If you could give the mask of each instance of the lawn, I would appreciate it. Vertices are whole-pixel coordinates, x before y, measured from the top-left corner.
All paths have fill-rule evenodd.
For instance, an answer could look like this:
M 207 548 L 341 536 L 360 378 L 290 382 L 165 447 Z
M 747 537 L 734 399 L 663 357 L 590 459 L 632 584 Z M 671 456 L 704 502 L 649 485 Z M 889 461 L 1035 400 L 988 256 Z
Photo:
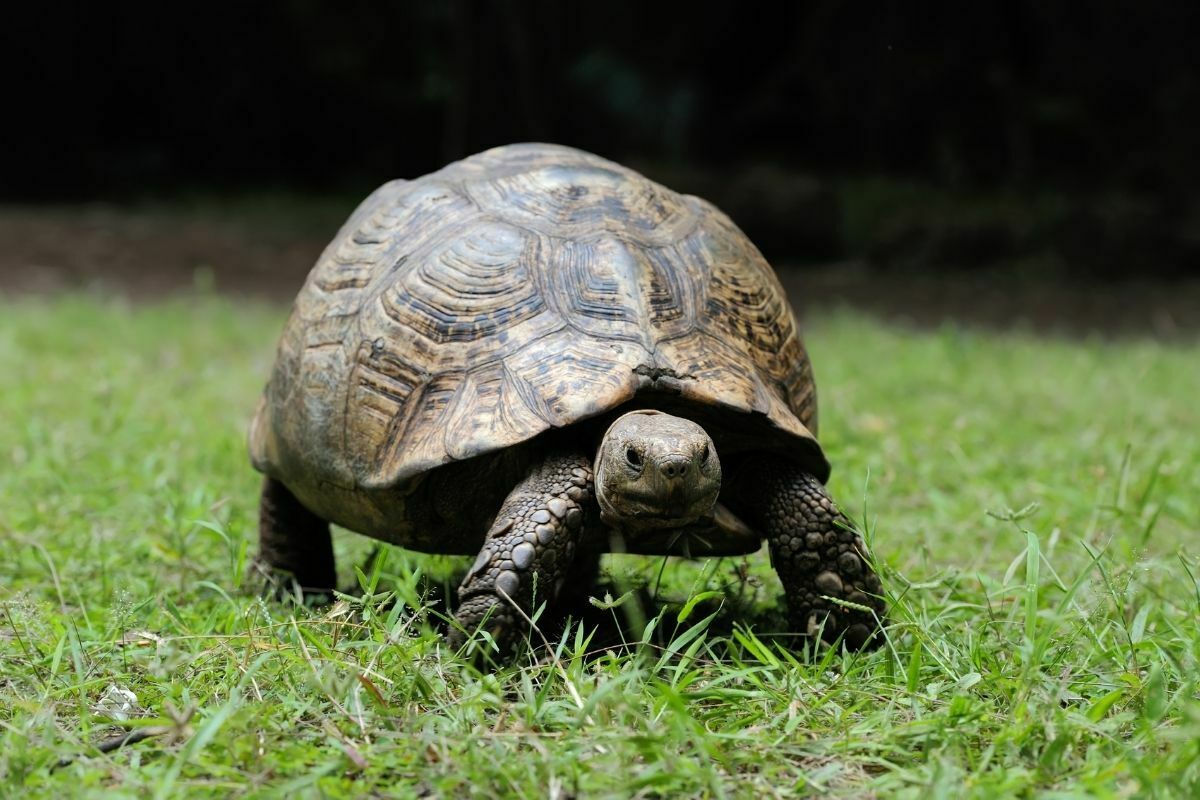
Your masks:
M 955 328 L 918 332 L 832 311 L 806 325 L 821 391 L 822 441 L 835 465 L 830 489 L 856 520 L 865 521 L 894 609 L 885 647 L 870 654 L 792 652 L 767 630 L 779 590 L 764 555 L 703 563 L 633 558 L 607 563 L 608 585 L 644 585 L 656 598 L 639 624 L 636 597 L 606 610 L 632 641 L 618 653 L 592 645 L 586 627 L 570 627 L 552 650 L 493 673 L 477 671 L 438 643 L 436 597 L 423 589 L 470 562 L 387 551 L 370 562 L 371 544 L 345 533 L 337 539 L 343 580 L 366 588 L 312 612 L 260 600 L 248 590 L 258 483 L 244 452 L 244 430 L 269 367 L 286 308 L 203 296 L 135 305 L 82 295 L 0 303 L 0 796 L 449 796 L 1194 797 L 1200 795 L 1200 589 L 1200 345 L 1053 339 Z M 155 735 L 106 754 L 94 746 L 129 728 Z

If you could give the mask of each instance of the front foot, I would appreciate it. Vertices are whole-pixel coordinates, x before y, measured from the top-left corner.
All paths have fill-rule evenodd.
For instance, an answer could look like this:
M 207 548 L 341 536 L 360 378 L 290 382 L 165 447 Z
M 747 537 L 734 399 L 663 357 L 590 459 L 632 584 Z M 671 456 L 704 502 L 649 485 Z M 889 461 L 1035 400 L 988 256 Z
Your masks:
M 541 602 L 554 603 L 570 570 L 584 525 L 584 516 L 592 489 L 592 467 L 585 455 L 573 454 L 551 456 L 538 466 L 508 496 L 485 539 L 481 552 L 465 577 L 459 591 L 460 604 L 447 642 L 459 649 L 475 631 L 486 630 L 495 642 L 501 659 L 509 657 L 528 631 L 528 620 Z
M 880 629 L 885 619 L 886 605 L 882 597 L 882 584 L 870 564 L 862 538 L 835 505 L 820 482 L 814 477 L 797 469 L 785 467 L 775 471 L 766 505 L 768 540 L 772 562 L 780 576 L 786 593 L 790 621 L 794 631 L 832 643 L 840 638 L 852 649 L 874 648 L 882 643 Z
M 510 602 L 489 593 L 482 593 L 462 600 L 455 614 L 455 618 L 447 635 L 447 643 L 453 650 L 462 650 L 468 643 L 472 643 L 472 656 L 486 661 L 491 658 L 502 660 L 509 658 L 516 650 L 527 627 L 524 621 Z M 486 645 L 481 642 L 471 642 L 473 637 L 485 631 L 494 644 L 495 652 L 486 653 Z
M 296 604 L 308 607 L 329 605 L 334 599 L 334 592 L 333 588 L 307 586 L 301 583 L 293 572 L 276 568 L 260 558 L 254 558 L 250 564 L 247 572 L 245 591 L 270 601 Z

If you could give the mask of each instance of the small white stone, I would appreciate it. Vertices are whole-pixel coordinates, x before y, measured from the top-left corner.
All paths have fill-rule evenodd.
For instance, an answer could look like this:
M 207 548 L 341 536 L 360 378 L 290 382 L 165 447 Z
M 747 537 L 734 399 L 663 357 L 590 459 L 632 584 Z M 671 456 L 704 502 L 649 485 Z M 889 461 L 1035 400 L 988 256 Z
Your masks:
M 97 712 L 115 720 L 126 720 L 133 716 L 140 715 L 142 711 L 136 694 L 130 690 L 115 684 L 110 684 L 96 705 Z

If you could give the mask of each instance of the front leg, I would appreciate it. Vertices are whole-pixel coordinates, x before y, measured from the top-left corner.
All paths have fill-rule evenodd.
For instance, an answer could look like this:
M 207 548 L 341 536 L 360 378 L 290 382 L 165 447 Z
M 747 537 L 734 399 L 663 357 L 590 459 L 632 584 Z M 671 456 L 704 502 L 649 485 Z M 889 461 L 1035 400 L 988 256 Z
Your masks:
M 886 614 L 881 582 L 868 561 L 863 540 L 845 516 L 837 508 L 818 479 L 783 460 L 770 460 L 757 470 L 757 479 L 747 483 L 748 500 L 765 528 L 772 562 L 784 587 L 791 624 L 797 632 L 834 642 L 840 635 L 852 649 L 878 646 L 883 641 L 877 634 Z M 847 601 L 870 610 L 862 610 L 831 602 L 826 597 Z
M 456 623 L 449 636 L 452 647 L 463 644 L 467 635 L 484 626 L 506 656 L 528 628 L 525 619 L 541 601 L 554 602 L 571 567 L 584 526 L 585 513 L 590 507 L 592 488 L 592 468 L 590 459 L 581 453 L 551 455 L 531 470 L 507 497 L 485 539 L 481 552 L 460 586 Z

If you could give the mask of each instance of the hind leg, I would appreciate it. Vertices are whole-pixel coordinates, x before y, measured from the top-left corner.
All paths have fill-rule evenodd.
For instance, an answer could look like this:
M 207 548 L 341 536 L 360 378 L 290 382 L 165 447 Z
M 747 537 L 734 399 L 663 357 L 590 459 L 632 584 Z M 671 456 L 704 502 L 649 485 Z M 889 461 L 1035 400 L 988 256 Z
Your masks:
M 291 594 L 298 591 L 306 598 L 329 597 L 334 589 L 336 578 L 331 536 L 328 522 L 306 509 L 281 482 L 268 477 L 264 479 L 261 495 L 259 523 L 260 541 L 256 564 L 278 594 Z

